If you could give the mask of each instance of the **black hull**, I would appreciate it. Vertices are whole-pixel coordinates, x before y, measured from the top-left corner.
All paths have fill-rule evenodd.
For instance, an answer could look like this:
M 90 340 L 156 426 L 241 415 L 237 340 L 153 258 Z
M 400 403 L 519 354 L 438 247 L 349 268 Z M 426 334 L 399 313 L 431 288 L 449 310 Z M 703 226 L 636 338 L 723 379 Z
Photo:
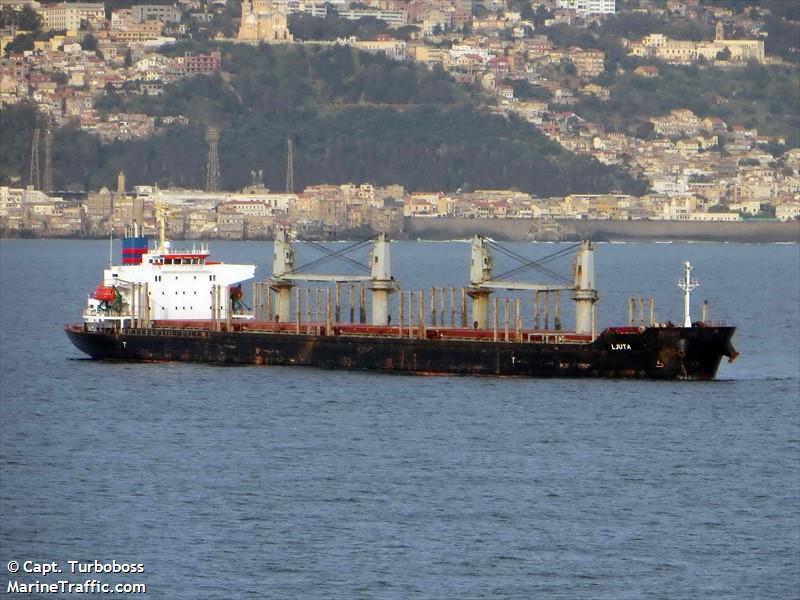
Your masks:
M 262 365 L 302 365 L 336 369 L 374 370 L 383 372 L 513 376 L 678 379 L 713 380 L 723 356 L 736 357 L 731 342 L 735 327 L 654 327 L 634 332 L 605 331 L 592 343 L 561 342 L 553 335 L 553 343 L 513 342 L 457 339 L 439 340 L 357 335 L 326 336 L 280 332 L 191 330 L 164 328 L 90 331 L 81 326 L 67 326 L 66 333 L 76 347 L 94 359 L 140 361 L 170 361 Z

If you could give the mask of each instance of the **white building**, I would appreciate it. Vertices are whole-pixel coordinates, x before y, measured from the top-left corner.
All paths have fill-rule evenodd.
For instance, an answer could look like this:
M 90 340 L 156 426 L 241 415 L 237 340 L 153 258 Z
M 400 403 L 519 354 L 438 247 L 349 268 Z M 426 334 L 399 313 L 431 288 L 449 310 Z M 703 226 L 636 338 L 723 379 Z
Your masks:
M 794 220 L 800 218 L 800 201 L 794 201 L 796 202 L 785 203 L 777 206 L 775 210 L 776 218 L 782 221 Z
M 176 23 L 180 22 L 182 14 L 181 10 L 176 5 L 133 5 L 131 8 L 133 19 L 138 23 L 143 23 L 148 20 L 156 20 L 162 23 Z
M 64 2 L 59 4 L 48 5 L 41 8 L 40 13 L 43 19 L 43 29 L 48 30 L 56 30 L 79 31 L 82 22 L 95 27 L 105 22 L 105 8 L 104 3 L 84 3 L 80 2 L 68 3 Z
M 307 13 L 313 16 L 323 18 L 329 14 L 329 3 L 335 9 L 340 17 L 350 20 L 357 20 L 366 17 L 372 17 L 385 21 L 390 28 L 398 28 L 407 24 L 407 14 L 405 10 L 386 10 L 374 8 L 356 9 L 347 8 L 345 3 L 338 0 L 333 2 L 319 3 L 310 3 L 290 1 L 286 3 L 288 13 L 302 12 Z
M 573 10 L 580 15 L 609 14 L 614 14 L 616 11 L 615 0 L 558 0 L 558 7 L 562 9 Z
M 352 41 L 348 42 L 348 44 L 360 50 L 374 54 L 383 53 L 389 58 L 396 60 L 402 61 L 406 59 L 406 42 L 403 40 L 397 40 L 391 39 L 389 40 L 374 40 Z
M 672 195 L 683 194 L 688 191 L 688 176 L 684 175 L 678 176 L 663 175 L 652 178 L 650 184 L 651 189 L 657 193 L 672 196 Z

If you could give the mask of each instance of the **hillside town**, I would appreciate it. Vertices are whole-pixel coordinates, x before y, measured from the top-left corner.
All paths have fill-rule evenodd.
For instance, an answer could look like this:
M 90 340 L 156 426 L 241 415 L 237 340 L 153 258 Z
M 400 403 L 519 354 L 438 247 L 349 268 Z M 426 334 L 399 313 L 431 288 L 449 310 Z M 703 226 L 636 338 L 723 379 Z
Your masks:
M 46 194 L 35 189 L 0 186 L 0 224 L 6 236 L 59 237 L 101 237 L 122 234 L 129 223 L 139 223 L 144 233 L 152 235 L 157 231 L 156 208 L 159 203 L 168 204 L 170 234 L 177 239 L 270 239 L 278 227 L 288 226 L 308 239 L 332 239 L 385 232 L 396 238 L 403 236 L 405 218 L 529 219 L 539 224 L 579 219 L 632 221 L 636 220 L 717 222 L 762 221 L 766 219 L 785 221 L 800 219 L 800 203 L 795 192 L 777 192 L 754 176 L 713 184 L 678 177 L 669 189 L 639 197 L 620 194 L 576 194 L 563 197 L 538 198 L 513 190 L 481 190 L 453 193 L 409 193 L 400 185 L 379 187 L 367 184 L 325 185 L 308 186 L 302 193 L 275 193 L 261 186 L 250 186 L 239 192 L 208 192 L 200 190 L 162 190 L 152 186 L 137 186 L 127 191 L 124 174 L 120 174 L 117 188 L 94 191 L 81 200 Z M 766 198 L 787 198 L 765 219 Z M 791 150 L 792 169 L 800 170 L 800 150 Z M 729 195 L 738 199 L 724 206 L 720 202 Z
M 309 235 L 327 239 L 351 230 L 402 232 L 403 217 L 739 221 L 753 218 L 788 220 L 800 218 L 800 149 L 788 147 L 785 137 L 766 135 L 744 123 L 701 116 L 686 107 L 651 116 L 649 135 L 637 138 L 581 116 L 570 109 L 585 97 L 607 102 L 610 91 L 598 81 L 607 61 L 603 50 L 560 46 L 536 30 L 561 23 L 585 28 L 618 10 L 616 0 L 539 0 L 519 12 L 486 0 L 374 0 L 349 4 L 343 0 L 323 4 L 290 0 L 245 0 L 228 33 L 216 29 L 212 39 L 221 44 L 284 44 L 321 43 L 296 40 L 288 26 L 290 16 L 301 12 L 318 17 L 334 12 L 345 20 L 378 19 L 403 36 L 384 33 L 372 39 L 347 38 L 329 42 L 443 69 L 460 83 L 479 87 L 491 98 L 484 110 L 521 117 L 567 150 L 620 168 L 648 182 L 646 195 L 588 194 L 541 198 L 513 190 L 476 190 L 409 192 L 399 185 L 314 185 L 299 191 L 271 192 L 258 182 L 238 192 L 160 189 L 155 186 L 126 186 L 124 174 L 105 188 L 78 195 L 57 193 L 48 179 L 48 165 L 31 164 L 31 178 L 0 189 L 0 226 L 4 235 L 67 236 L 102 236 L 132 220 L 153 229 L 155 202 L 169 202 L 173 234 L 190 238 L 217 237 L 239 239 L 270 237 L 278 224 L 290 224 Z M 0 0 L 2 11 L 24 13 L 41 28 L 40 35 L 14 24 L 0 30 L 0 106 L 31 102 L 48 118 L 51 129 L 71 123 L 107 142 L 146 138 L 169 126 L 186 122 L 186 117 L 103 112 L 95 105 L 105 95 L 157 96 L 178 80 L 223 72 L 223 56 L 217 51 L 169 56 L 162 49 L 210 31 L 231 11 L 224 3 L 203 3 L 193 0 L 116 8 L 103 3 L 82 2 L 50 4 L 29 0 Z M 671 11 L 687 19 L 713 19 L 716 35 L 705 41 L 678 40 L 657 32 L 624 42 L 629 56 L 655 58 L 654 64 L 709 65 L 730 69 L 782 63 L 782 58 L 766 54 L 759 9 L 741 12 L 692 0 L 642 1 L 632 10 L 647 14 Z M 639 65 L 632 74 L 644 80 L 660 77 L 659 66 Z M 16 43 L 33 35 L 32 49 L 16 50 Z M 49 132 L 42 132 L 42 155 L 48 154 Z

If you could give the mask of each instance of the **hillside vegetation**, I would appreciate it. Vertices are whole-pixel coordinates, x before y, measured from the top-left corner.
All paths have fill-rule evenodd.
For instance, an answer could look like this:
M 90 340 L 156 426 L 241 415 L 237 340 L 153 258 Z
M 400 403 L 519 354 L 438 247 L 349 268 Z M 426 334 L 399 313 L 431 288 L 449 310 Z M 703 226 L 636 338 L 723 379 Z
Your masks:
M 236 190 L 251 181 L 251 172 L 261 170 L 266 186 L 278 190 L 285 186 L 287 137 L 293 140 L 296 189 L 315 183 L 371 182 L 376 184 L 399 183 L 411 190 L 454 190 L 458 188 L 515 188 L 543 195 L 619 190 L 639 194 L 645 186 L 621 171 L 564 151 L 524 121 L 489 114 L 477 107 L 478 93 L 454 85 L 444 72 L 363 53 L 339 46 L 260 46 L 222 45 L 223 72 L 215 76 L 195 77 L 166 87 L 163 97 L 105 95 L 96 106 L 107 112 L 129 111 L 157 116 L 184 115 L 190 119 L 189 126 L 175 126 L 151 139 L 101 144 L 93 137 L 70 126 L 57 132 L 53 158 L 56 185 L 88 190 L 112 183 L 117 172 L 124 169 L 130 183 L 199 187 L 205 182 L 206 147 L 203 131 L 208 124 L 221 127 L 220 155 L 223 188 Z M 0 164 L 1 173 L 24 172 L 25 147 L 7 157 L 18 164 Z M 209 51 L 211 45 L 181 44 L 168 52 Z
M 785 137 L 788 147 L 800 147 L 800 87 L 798 83 L 800 68 L 792 62 L 791 48 L 785 44 L 767 43 L 767 54 L 784 55 L 785 64 L 766 66 L 753 63 L 745 67 L 724 69 L 708 64 L 684 66 L 670 65 L 653 58 L 642 58 L 629 55 L 622 42 L 623 38 L 638 40 L 649 32 L 660 32 L 676 39 L 700 40 L 713 38 L 713 27 L 702 23 L 673 21 L 645 14 L 632 13 L 612 16 L 583 30 L 560 24 L 544 30 L 557 47 L 577 46 L 602 50 L 605 54 L 605 70 L 592 81 L 609 89 L 610 101 L 602 102 L 595 97 L 582 96 L 577 106 L 563 107 L 573 110 L 583 118 L 605 125 L 608 129 L 635 135 L 647 134 L 649 117 L 662 115 L 679 108 L 688 108 L 700 117 L 713 116 L 719 117 L 729 124 L 757 128 L 760 134 Z M 658 69 L 659 75 L 651 79 L 636 76 L 633 71 L 639 65 L 651 65 Z M 557 68 L 547 73 L 551 77 L 575 86 L 575 77 Z M 797 24 L 770 16 L 769 22 L 776 20 L 800 34 Z
M 751 65 L 742 69 L 721 70 L 717 68 L 681 67 L 659 64 L 659 77 L 648 79 L 629 73 L 615 77 L 609 85 L 610 99 L 603 103 L 594 98 L 584 97 L 573 110 L 588 120 L 604 123 L 613 129 L 635 134 L 646 130 L 649 117 L 665 114 L 674 109 L 688 108 L 701 117 L 718 116 L 730 125 L 740 125 L 758 129 L 759 133 L 772 136 L 784 136 L 788 147 L 800 147 L 800 88 L 797 83 L 798 71 L 796 66 L 771 66 Z

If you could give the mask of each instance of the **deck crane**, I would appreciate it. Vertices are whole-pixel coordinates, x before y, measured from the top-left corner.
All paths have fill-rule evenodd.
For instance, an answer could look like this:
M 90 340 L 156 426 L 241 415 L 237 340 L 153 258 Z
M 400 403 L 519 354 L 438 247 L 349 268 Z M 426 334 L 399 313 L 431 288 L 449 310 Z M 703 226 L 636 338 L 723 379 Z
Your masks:
M 381 233 L 367 240 L 359 242 L 339 251 L 332 251 L 318 244 L 311 244 L 328 255 L 300 267 L 295 267 L 295 254 L 292 245 L 294 237 L 288 228 L 280 228 L 276 234 L 274 245 L 273 270 L 269 285 L 278 294 L 277 315 L 280 322 L 288 322 L 291 318 L 291 291 L 297 281 L 338 282 L 369 282 L 372 293 L 372 313 L 371 324 L 376 325 L 386 325 L 388 321 L 390 295 L 397 290 L 398 286 L 391 274 L 390 255 L 388 239 L 385 233 Z M 304 273 L 304 269 L 316 266 L 329 259 L 341 259 L 368 273 L 363 275 Z M 370 242 L 373 243 L 368 267 L 345 256 L 349 252 Z
M 488 327 L 489 298 L 495 289 L 518 290 L 530 290 L 547 293 L 565 291 L 574 292 L 572 298 L 576 304 L 576 333 L 590 334 L 594 335 L 594 306 L 598 298 L 594 268 L 594 247 L 590 241 L 584 241 L 575 246 L 560 250 L 553 254 L 537 261 L 531 261 L 479 235 L 472 238 L 471 249 L 470 286 L 467 293 L 473 300 L 473 321 L 476 328 L 483 329 Z M 502 279 L 529 268 L 534 268 L 564 282 L 556 285 L 510 281 Z M 571 281 L 545 267 L 544 263 L 564 255 L 576 248 L 577 252 L 573 264 L 573 276 Z M 523 264 L 499 276 L 493 276 L 493 259 L 490 248 L 498 249 Z

